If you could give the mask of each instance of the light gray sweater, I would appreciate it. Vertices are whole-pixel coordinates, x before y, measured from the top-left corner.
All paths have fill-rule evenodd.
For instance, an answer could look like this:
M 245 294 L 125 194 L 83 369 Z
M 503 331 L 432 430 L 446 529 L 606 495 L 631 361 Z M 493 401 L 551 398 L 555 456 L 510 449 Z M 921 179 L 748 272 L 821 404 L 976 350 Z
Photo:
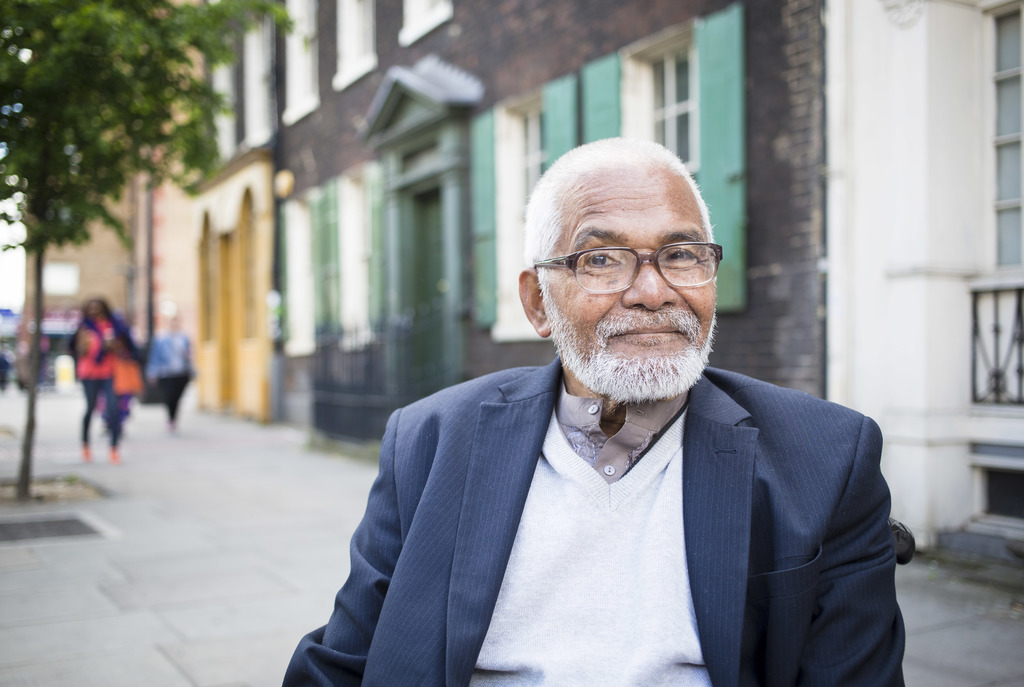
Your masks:
M 491 621 L 470 685 L 575 685 L 710 686 L 700 647 L 686 565 L 682 518 L 682 432 L 684 416 L 679 418 L 627 475 L 610 485 L 571 449 L 553 416 L 547 434 Z

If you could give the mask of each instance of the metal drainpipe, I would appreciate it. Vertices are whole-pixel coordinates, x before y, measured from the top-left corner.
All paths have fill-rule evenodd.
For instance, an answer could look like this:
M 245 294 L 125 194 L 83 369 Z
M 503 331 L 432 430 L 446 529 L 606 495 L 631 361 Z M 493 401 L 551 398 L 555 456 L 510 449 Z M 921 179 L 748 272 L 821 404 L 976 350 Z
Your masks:
M 829 317 L 828 313 L 829 277 L 828 213 L 829 179 L 828 134 L 828 99 L 821 95 L 822 102 L 820 128 L 820 132 L 822 143 L 820 172 L 819 177 L 822 189 L 821 204 L 821 244 L 818 264 L 821 283 L 820 296 L 822 301 L 820 360 L 821 398 L 828 399 L 828 329 Z M 827 60 L 827 37 L 828 27 L 825 17 L 825 8 L 823 3 L 818 16 L 821 35 L 820 43 L 822 67 L 819 78 L 819 93 L 826 94 L 828 65 Z
M 146 351 L 148 351 L 154 335 L 154 281 L 153 277 L 154 255 L 153 247 L 154 229 L 154 193 L 151 180 L 147 178 L 146 185 L 146 222 L 145 226 L 146 232 L 146 330 L 147 334 L 146 345 Z
M 282 201 L 278 196 L 275 186 L 277 172 L 283 168 L 280 138 L 281 113 L 279 109 L 278 89 L 281 83 L 279 71 L 281 66 L 277 58 L 279 34 L 275 29 L 270 45 L 270 82 L 269 86 L 272 127 L 270 142 L 272 157 L 272 181 L 273 215 L 271 289 L 281 297 L 281 265 L 280 246 L 282 241 L 281 212 Z M 280 421 L 284 419 L 283 403 L 283 358 L 282 323 L 278 320 L 274 335 L 269 374 L 270 415 L 273 421 Z M 279 316 L 283 309 L 279 304 L 275 317 Z

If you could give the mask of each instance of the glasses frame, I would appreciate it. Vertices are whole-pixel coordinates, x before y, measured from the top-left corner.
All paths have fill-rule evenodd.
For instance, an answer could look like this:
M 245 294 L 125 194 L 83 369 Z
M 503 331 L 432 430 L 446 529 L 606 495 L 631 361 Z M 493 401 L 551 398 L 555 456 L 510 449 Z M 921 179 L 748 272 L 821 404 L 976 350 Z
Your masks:
M 664 245 L 652 252 L 641 252 L 629 247 L 621 246 L 606 246 L 582 250 L 568 255 L 538 261 L 534 263 L 534 268 L 545 267 L 555 267 L 571 269 L 578 285 L 589 293 L 600 294 L 618 293 L 629 289 L 633 284 L 643 264 L 650 263 L 665 282 L 674 288 L 691 288 L 703 286 L 711 282 L 716 278 L 719 266 L 723 258 L 723 249 L 721 245 L 708 242 L 677 242 Z M 593 290 L 580 283 L 577 271 L 577 266 L 581 257 L 587 253 L 598 252 L 608 250 L 623 250 L 633 253 L 637 259 L 633 275 L 622 287 L 609 290 Z M 698 283 L 681 285 L 676 285 L 667 279 L 661 269 L 657 259 L 663 251 L 682 246 L 702 246 L 711 248 L 715 258 L 714 270 L 710 278 Z

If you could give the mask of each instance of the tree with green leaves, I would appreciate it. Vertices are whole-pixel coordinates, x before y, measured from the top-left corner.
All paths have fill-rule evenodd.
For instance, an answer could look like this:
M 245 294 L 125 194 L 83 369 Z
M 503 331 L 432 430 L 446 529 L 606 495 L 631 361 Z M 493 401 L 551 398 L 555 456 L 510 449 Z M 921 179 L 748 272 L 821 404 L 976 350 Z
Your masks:
M 126 238 L 124 227 L 108 210 L 109 200 L 118 198 L 134 175 L 145 174 L 155 186 L 167 179 L 191 189 L 219 163 L 213 118 L 225 105 L 208 78 L 211 68 L 234 61 L 236 45 L 246 30 L 269 15 L 285 29 L 288 21 L 282 6 L 273 0 L 221 0 L 215 3 L 162 0 L 4 0 L 0 20 L 0 222 L 20 222 L 25 226 L 24 250 L 34 266 L 34 327 L 30 345 L 27 415 L 17 489 L 18 499 L 29 499 L 35 426 L 36 386 L 40 364 L 44 253 L 50 247 L 87 242 L 90 227 L 98 220 Z

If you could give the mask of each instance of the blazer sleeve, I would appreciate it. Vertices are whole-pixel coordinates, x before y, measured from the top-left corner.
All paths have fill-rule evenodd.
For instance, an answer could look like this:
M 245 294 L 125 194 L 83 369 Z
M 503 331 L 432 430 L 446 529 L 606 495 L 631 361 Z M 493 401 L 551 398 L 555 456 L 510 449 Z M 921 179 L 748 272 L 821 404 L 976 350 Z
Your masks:
M 313 686 L 324 687 L 338 687 L 361 684 L 369 649 L 402 545 L 402 534 L 395 478 L 395 446 L 400 409 L 390 417 L 381 445 L 379 473 L 371 488 L 366 511 L 353 536 L 350 547 L 351 565 L 349 577 L 336 596 L 335 608 L 327 624 L 303 637 L 293 655 L 283 681 L 285 687 Z
M 905 644 L 904 625 L 895 594 L 894 575 L 896 563 L 892 533 L 888 525 L 890 505 L 889 491 L 880 470 L 882 438 L 878 425 L 869 418 L 864 418 L 851 470 L 828 529 L 828 538 L 821 549 L 823 557 L 816 611 L 802 656 L 799 685 L 834 685 L 876 687 L 903 685 L 902 662 Z

